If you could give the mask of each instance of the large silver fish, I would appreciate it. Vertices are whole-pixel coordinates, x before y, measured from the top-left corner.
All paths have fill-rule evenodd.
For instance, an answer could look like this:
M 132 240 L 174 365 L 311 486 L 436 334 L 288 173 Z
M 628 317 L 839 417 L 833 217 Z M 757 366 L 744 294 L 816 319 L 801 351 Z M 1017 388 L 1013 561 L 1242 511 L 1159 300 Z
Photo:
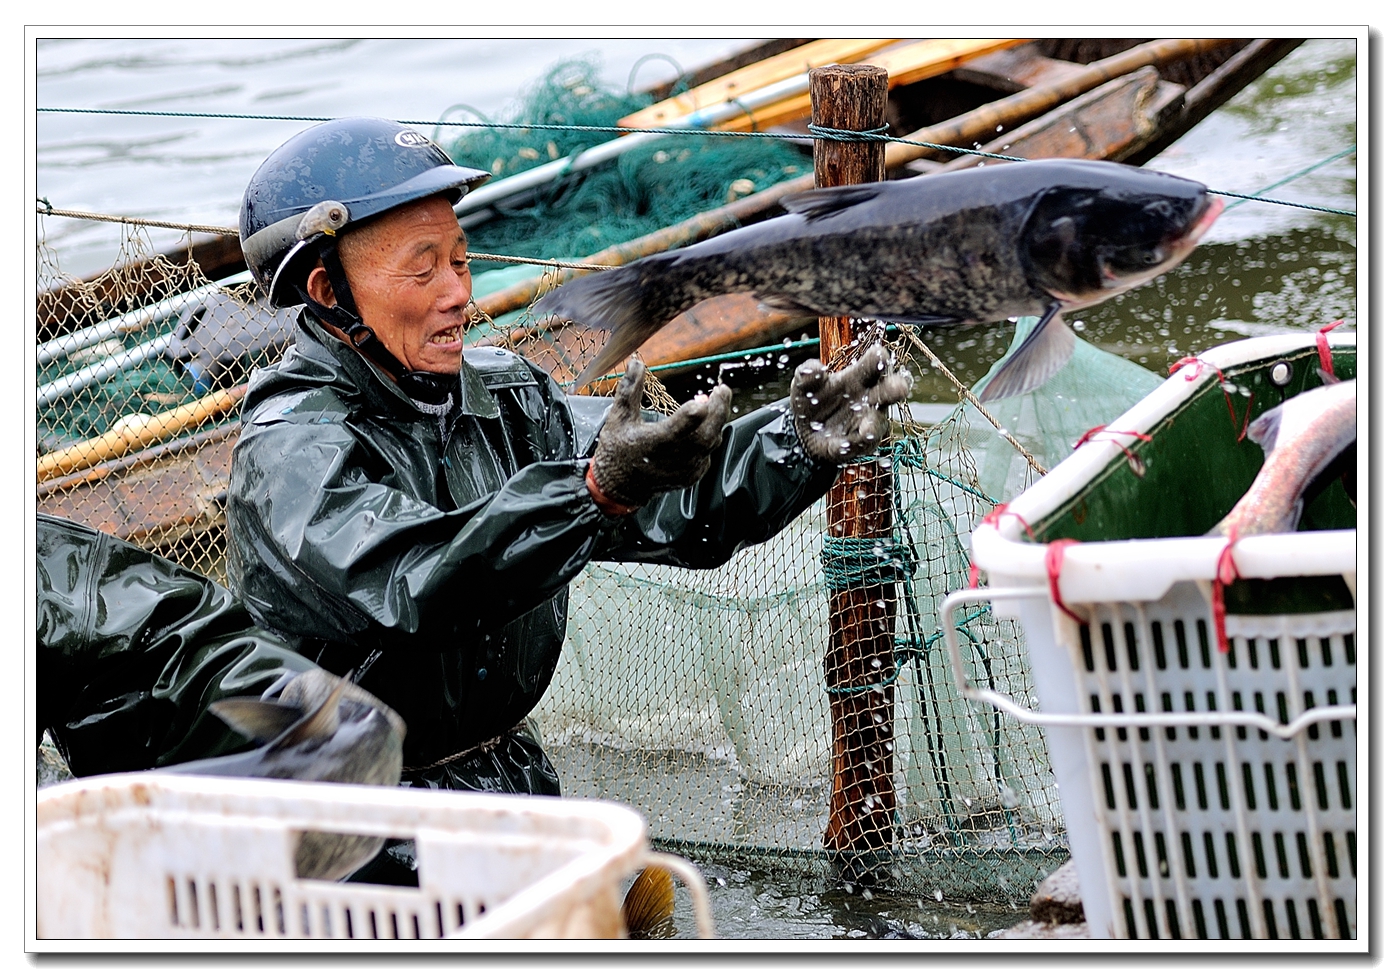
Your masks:
M 610 340 L 576 380 L 578 387 L 602 375 L 682 311 L 713 295 L 750 291 L 768 307 L 808 315 L 851 316 L 934 326 L 997 322 L 1013 316 L 1040 315 L 1041 323 L 984 390 L 986 399 L 998 399 L 1037 388 L 1069 360 L 1075 335 L 1061 315 L 1097 303 L 1143 283 L 1182 262 L 1223 208 L 1200 183 L 1162 173 L 1100 161 L 1045 160 L 978 168 L 895 181 L 811 190 L 783 198 L 788 214 L 610 270 L 575 279 L 542 298 L 534 309 L 539 319 L 555 317 L 610 331 Z
M 254 777 L 396 786 L 401 776 L 405 724 L 394 710 L 348 680 L 315 668 L 293 677 L 274 702 L 248 697 L 234 697 L 214 702 L 208 709 L 240 733 L 264 745 L 250 751 L 162 767 L 163 772 L 235 777 Z M 384 838 L 309 831 L 302 834 L 296 849 L 296 872 L 301 878 L 338 880 L 371 861 L 383 845 Z
M 1350 380 L 1309 390 L 1260 415 L 1248 428 L 1248 437 L 1262 446 L 1267 457 L 1252 485 L 1211 533 L 1237 539 L 1252 535 L 1295 531 L 1306 499 L 1329 483 L 1346 467 L 1352 468 L 1356 431 L 1356 380 Z

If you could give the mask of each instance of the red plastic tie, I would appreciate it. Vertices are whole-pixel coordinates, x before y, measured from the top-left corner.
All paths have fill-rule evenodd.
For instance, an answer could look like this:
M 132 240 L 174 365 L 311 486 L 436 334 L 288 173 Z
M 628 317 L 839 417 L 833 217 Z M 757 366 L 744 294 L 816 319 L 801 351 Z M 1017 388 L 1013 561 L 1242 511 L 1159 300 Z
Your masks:
M 1233 556 L 1232 549 L 1237 541 L 1235 528 L 1230 528 L 1228 541 L 1220 552 L 1212 587 L 1212 607 L 1218 654 L 1223 655 L 1228 653 L 1228 638 L 1226 629 L 1225 612 L 1224 587 L 1234 582 L 1239 576 Z
M 1102 433 L 1124 436 L 1130 436 L 1149 443 L 1153 437 L 1147 434 L 1134 431 L 1116 430 L 1108 429 L 1106 425 L 1100 425 L 1086 431 L 1072 447 L 1076 449 L 1096 435 Z
M 1222 371 L 1205 361 L 1193 356 L 1188 356 L 1172 364 L 1167 375 L 1173 374 L 1182 367 L 1188 365 L 1194 365 L 1195 369 L 1190 375 L 1184 378 L 1188 382 L 1192 382 L 1198 379 L 1207 365 L 1214 368 L 1219 374 L 1222 381 Z
M 1321 369 L 1333 376 L 1334 372 L 1333 356 L 1326 334 L 1337 327 L 1344 324 L 1344 320 L 1337 320 L 1318 329 L 1315 340 Z
M 969 568 L 968 589 L 977 589 L 979 582 L 979 569 L 974 562 L 969 562 Z
M 1063 557 L 1063 550 L 1068 546 L 1079 542 L 1072 539 L 1061 539 L 1053 541 L 1048 545 L 1045 558 L 1046 571 L 1049 578 L 1052 600 L 1057 607 L 1080 625 L 1086 624 L 1086 620 L 1074 612 L 1063 603 L 1059 588 L 1059 578 L 1062 567 Z
M 1105 425 L 1099 425 L 1086 431 L 1074 445 L 1073 449 L 1077 449 L 1095 435 L 1101 433 L 1112 435 L 1131 436 L 1148 443 L 1152 440 L 1152 436 L 1139 432 L 1108 429 Z M 1139 476 L 1144 475 L 1144 467 L 1138 457 L 1126 446 L 1114 438 L 1113 443 L 1120 447 L 1133 472 Z
M 1241 442 L 1246 433 L 1252 406 L 1252 394 L 1249 395 L 1247 409 L 1243 423 L 1240 425 L 1227 390 L 1223 386 L 1226 381 L 1223 371 L 1218 367 L 1194 357 L 1185 357 L 1170 366 L 1169 373 L 1174 374 L 1180 367 L 1191 364 L 1195 365 L 1195 371 L 1190 375 L 1186 377 L 1186 381 L 1193 381 L 1198 378 L 1204 366 L 1208 366 L 1215 370 L 1217 381 L 1223 394 L 1232 423 L 1237 433 L 1236 441 Z
M 1034 542 L 1036 538 L 1030 525 L 1018 514 L 1009 510 L 1007 503 L 1001 503 L 994 507 L 981 521 L 981 525 L 987 525 L 999 528 L 1001 519 L 1005 516 L 1011 516 L 1019 521 L 1030 539 Z
M 1241 443 L 1246 434 L 1251 415 L 1253 399 L 1251 393 L 1247 400 L 1247 406 L 1244 420 L 1237 434 L 1237 442 Z

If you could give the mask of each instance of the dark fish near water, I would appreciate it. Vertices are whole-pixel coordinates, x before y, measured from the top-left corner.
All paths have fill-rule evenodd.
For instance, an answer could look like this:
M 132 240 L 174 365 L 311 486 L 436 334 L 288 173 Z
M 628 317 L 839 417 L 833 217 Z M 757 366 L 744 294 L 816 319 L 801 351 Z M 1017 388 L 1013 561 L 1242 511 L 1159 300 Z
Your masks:
M 1350 380 L 1309 390 L 1260 415 L 1248 428 L 1248 437 L 1262 446 L 1267 458 L 1250 488 L 1211 533 L 1238 539 L 1252 535 L 1295 531 L 1305 503 L 1342 474 L 1353 471 L 1356 436 L 1356 380 Z
M 213 703 L 208 709 L 238 732 L 264 745 L 251 751 L 168 766 L 163 772 L 235 777 L 254 777 L 396 786 L 400 781 L 405 724 L 394 710 L 348 680 L 321 670 L 310 670 L 293 677 L 275 702 L 237 696 Z M 373 859 L 385 841 L 381 838 L 305 831 L 296 849 L 296 872 L 302 878 L 339 880 Z
M 770 308 L 809 315 L 850 316 L 932 326 L 997 322 L 1013 316 L 1040 315 L 1042 321 L 983 391 L 989 400 L 1034 390 L 1063 366 L 1073 352 L 1073 333 L 1061 315 L 1097 303 L 1143 283 L 1183 261 L 1223 208 L 1200 183 L 1162 173 L 1100 161 L 1045 160 L 978 168 L 895 181 L 819 189 L 790 195 L 781 201 L 789 214 L 573 281 L 542 298 L 534 308 L 538 319 L 554 316 L 611 332 L 610 340 L 576 380 L 577 388 L 600 376 L 682 311 L 711 296 L 749 291 Z

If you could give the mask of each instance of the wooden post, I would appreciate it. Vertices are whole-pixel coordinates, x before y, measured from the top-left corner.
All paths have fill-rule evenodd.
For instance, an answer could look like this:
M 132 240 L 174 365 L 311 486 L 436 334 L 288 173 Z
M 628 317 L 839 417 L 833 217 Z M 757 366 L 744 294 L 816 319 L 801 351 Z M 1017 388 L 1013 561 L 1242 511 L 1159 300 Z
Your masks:
M 824 662 L 832 723 L 832 783 L 829 818 L 823 841 L 842 871 L 861 878 L 866 854 L 892 845 L 895 802 L 893 779 L 894 688 L 884 684 L 894 673 L 894 623 L 896 604 L 895 583 L 856 584 L 829 595 L 830 641 Z M 865 65 L 835 65 L 812 70 L 809 75 L 813 125 L 851 131 L 875 130 L 884 123 L 888 86 L 886 69 Z M 892 473 L 875 463 L 846 466 L 827 495 L 828 533 L 831 538 L 889 538 L 892 513 Z M 818 140 L 814 144 L 815 182 L 819 188 L 884 180 L 884 143 Z M 831 366 L 843 366 L 861 352 L 850 318 L 820 317 L 821 359 Z

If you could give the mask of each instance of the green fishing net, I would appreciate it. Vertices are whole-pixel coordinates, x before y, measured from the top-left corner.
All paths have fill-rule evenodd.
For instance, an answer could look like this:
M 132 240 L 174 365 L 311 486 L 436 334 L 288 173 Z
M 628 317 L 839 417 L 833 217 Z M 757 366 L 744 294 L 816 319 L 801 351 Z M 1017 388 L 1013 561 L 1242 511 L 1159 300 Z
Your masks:
M 1076 336 L 1073 356 L 1058 373 L 1032 392 L 986 404 L 991 415 L 1026 448 L 1045 469 L 1052 468 L 1070 454 L 1076 441 L 1092 428 L 1110 423 L 1164 381 L 1160 376 L 1124 358 L 1106 352 Z M 979 488 L 1003 503 L 1017 495 L 1038 477 L 1025 459 L 980 412 L 965 402 L 961 408 L 969 433 L 965 442 L 975 462 Z M 1018 348 L 1038 322 L 1038 316 L 1020 317 L 1011 345 L 998 364 L 972 387 L 978 395 L 1004 360 Z
M 877 854 L 879 886 L 920 894 L 1025 902 L 1040 878 L 1067 858 L 1057 790 L 1041 732 L 957 694 L 937 610 L 944 594 L 967 585 L 969 534 L 997 502 L 1008 501 L 1033 478 L 1023 458 L 977 410 L 961 403 L 929 419 L 898 409 L 895 435 L 881 453 L 886 498 L 867 501 L 893 511 L 894 607 L 884 618 L 894 637 L 892 661 L 876 663 L 884 688 L 867 691 L 833 689 L 828 677 L 830 548 L 827 507 L 819 503 L 774 538 L 713 571 L 608 562 L 589 565 L 572 584 L 566 647 L 547 693 L 533 715 L 568 796 L 619 799 L 643 811 L 657 846 L 693 855 L 721 854 L 788 865 L 822 865 L 831 804 L 832 699 L 866 693 L 868 717 L 883 726 L 894 762 L 890 789 L 881 801 L 891 812 L 892 844 Z M 810 159 L 788 142 L 675 137 L 557 182 L 498 219 L 469 229 L 472 250 L 540 257 L 579 257 L 671 224 L 810 170 Z M 62 475 L 41 491 L 40 509 L 88 521 L 212 575 L 222 574 L 222 502 L 236 425 L 227 418 L 103 482 Z M 1089 427 L 1108 423 L 1161 381 L 1157 376 L 1079 341 L 1070 364 L 1037 392 L 987 406 L 1043 465 L 1055 465 Z M 118 418 L 192 400 L 196 392 L 164 361 L 152 358 L 44 408 L 39 425 L 58 443 L 108 430 Z M 603 89 L 594 63 L 579 61 L 553 67 L 506 120 L 535 124 L 609 125 L 648 102 L 647 97 Z M 1033 684 L 1019 627 L 981 607 L 958 620 L 969 680 L 1030 703 Z M 447 145 L 454 159 L 506 176 L 612 138 L 613 133 L 507 129 L 471 131 Z M 127 349 L 171 327 L 162 317 L 42 368 L 40 384 Z M 476 264 L 476 295 L 536 268 Z M 918 372 L 929 370 L 902 336 L 896 350 Z M 70 316 L 81 327 L 111 316 L 110 308 Z M 56 259 L 40 249 L 43 267 L 57 281 Z M 860 586 L 849 578 L 831 585 L 841 592 Z M 1034 320 L 1017 323 L 1017 345 Z M 875 539 L 848 538 L 873 550 Z
M 660 229 L 812 170 L 811 157 L 785 140 L 675 136 L 618 157 L 614 162 L 558 178 L 528 202 L 500 206 L 502 217 L 468 230 L 472 250 L 543 258 L 577 258 Z M 580 59 L 557 63 L 504 117 L 484 120 L 499 123 L 580 126 L 612 126 L 625 116 L 652 103 L 649 96 L 607 89 L 600 81 L 597 61 Z M 470 129 L 453 140 L 444 135 L 442 144 L 457 163 L 489 170 L 496 179 L 511 176 L 618 137 L 614 132 L 564 132 L 546 129 Z M 472 268 L 476 275 L 501 267 L 497 264 L 475 260 Z

